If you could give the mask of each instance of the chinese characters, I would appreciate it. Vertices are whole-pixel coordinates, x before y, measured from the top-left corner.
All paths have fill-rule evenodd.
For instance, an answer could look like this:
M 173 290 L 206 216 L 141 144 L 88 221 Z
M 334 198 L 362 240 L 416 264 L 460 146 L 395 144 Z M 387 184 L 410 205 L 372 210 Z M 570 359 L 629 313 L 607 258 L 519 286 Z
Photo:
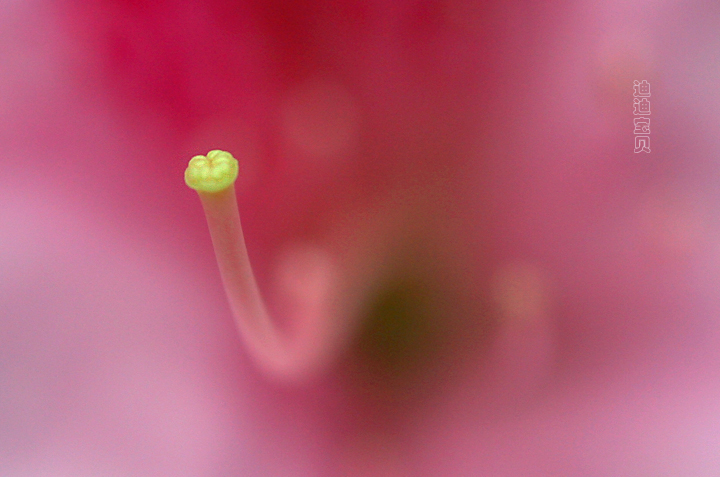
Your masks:
M 640 81 L 636 80 L 633 83 L 634 94 L 633 107 L 634 120 L 634 152 L 639 153 L 643 152 L 650 153 L 650 117 L 646 117 L 651 114 L 649 97 L 651 96 L 650 89 L 650 84 L 645 80 Z

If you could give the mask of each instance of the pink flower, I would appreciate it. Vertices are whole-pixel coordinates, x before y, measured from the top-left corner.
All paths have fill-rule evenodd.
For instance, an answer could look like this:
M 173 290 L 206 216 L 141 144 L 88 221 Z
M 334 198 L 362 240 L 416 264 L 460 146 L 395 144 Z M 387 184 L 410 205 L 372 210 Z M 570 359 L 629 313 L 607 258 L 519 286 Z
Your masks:
M 345 2 L 54 2 L 38 1 L 0 6 L 0 138 L 3 145 L 0 221 L 0 475 L 716 475 L 717 460 L 720 384 L 718 358 L 718 158 L 720 12 L 704 2 L 578 2 L 568 5 L 457 1 Z M 256 367 L 233 323 L 198 200 L 180 178 L 189 158 L 216 148 L 231 151 L 240 162 L 237 196 L 249 257 L 270 313 L 282 329 L 307 326 L 290 312 L 322 295 L 318 283 L 334 282 L 343 336 L 318 362 L 315 374 L 280 384 Z M 650 153 L 634 153 L 633 80 L 651 84 Z M 308 279 L 298 258 L 328 255 L 336 273 Z

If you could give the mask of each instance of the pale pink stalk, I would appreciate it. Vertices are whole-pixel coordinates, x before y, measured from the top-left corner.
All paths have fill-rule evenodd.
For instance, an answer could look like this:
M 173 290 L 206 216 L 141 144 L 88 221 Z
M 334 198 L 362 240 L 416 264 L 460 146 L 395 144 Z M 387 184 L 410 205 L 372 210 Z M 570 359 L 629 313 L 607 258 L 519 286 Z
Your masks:
M 287 327 L 281 328 L 269 315 L 258 288 L 248 256 L 235 195 L 234 184 L 238 171 L 237 161 L 228 152 L 213 150 L 207 156 L 194 156 L 190 162 L 185 174 L 186 183 L 198 192 L 204 209 L 224 287 L 238 328 L 252 356 L 264 370 L 279 378 L 290 379 L 302 379 L 322 368 L 337 349 L 346 333 L 348 317 L 339 315 L 344 310 L 346 314 L 352 307 L 338 301 L 337 297 L 348 296 L 338 290 L 338 264 L 326 252 L 314 247 L 303 247 L 287 254 L 278 271 L 278 284 L 290 304 L 287 319 Z

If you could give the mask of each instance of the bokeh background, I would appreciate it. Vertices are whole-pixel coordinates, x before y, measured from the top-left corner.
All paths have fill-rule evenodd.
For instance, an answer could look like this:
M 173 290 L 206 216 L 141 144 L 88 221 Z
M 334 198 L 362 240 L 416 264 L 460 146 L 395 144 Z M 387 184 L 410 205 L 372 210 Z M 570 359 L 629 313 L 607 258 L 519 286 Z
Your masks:
M 461 0 L 342 1 L 116 0 L 0 0 L 0 476 L 398 476 L 719 475 L 720 465 L 720 3 L 709 1 L 476 2 Z M 255 369 L 234 329 L 198 197 L 183 184 L 182 173 L 190 157 L 217 148 L 230 150 L 242 163 L 237 193 L 251 259 L 271 309 L 282 309 L 282 298 L 272 292 L 279 258 L 293 245 L 310 243 L 383 265 L 383 271 L 356 285 L 366 294 L 353 338 L 319 376 L 302 383 L 277 383 Z M 651 83 L 651 154 L 633 154 L 633 79 Z

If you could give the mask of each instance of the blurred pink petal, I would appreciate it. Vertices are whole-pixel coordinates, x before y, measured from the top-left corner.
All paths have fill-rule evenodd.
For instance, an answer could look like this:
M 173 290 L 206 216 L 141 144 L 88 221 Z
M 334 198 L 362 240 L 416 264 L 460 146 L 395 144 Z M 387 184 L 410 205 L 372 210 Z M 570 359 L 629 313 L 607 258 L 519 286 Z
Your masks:
M 91 3 L 35 0 L 0 4 L 0 283 L 0 475 L 717 475 L 720 470 L 719 235 L 720 13 L 716 1 L 608 1 L 559 4 L 448 1 L 352 2 L 107 1 Z M 250 255 L 271 308 L 286 306 L 271 289 L 283 253 L 296 244 L 319 243 L 352 261 L 379 254 L 389 257 L 374 280 L 357 280 L 357 292 L 366 296 L 362 330 L 325 375 L 299 386 L 274 386 L 250 364 L 234 328 L 197 198 L 181 181 L 188 158 L 217 147 L 243 159 L 237 195 Z M 651 154 L 633 154 L 632 83 L 643 78 L 652 84 Z

